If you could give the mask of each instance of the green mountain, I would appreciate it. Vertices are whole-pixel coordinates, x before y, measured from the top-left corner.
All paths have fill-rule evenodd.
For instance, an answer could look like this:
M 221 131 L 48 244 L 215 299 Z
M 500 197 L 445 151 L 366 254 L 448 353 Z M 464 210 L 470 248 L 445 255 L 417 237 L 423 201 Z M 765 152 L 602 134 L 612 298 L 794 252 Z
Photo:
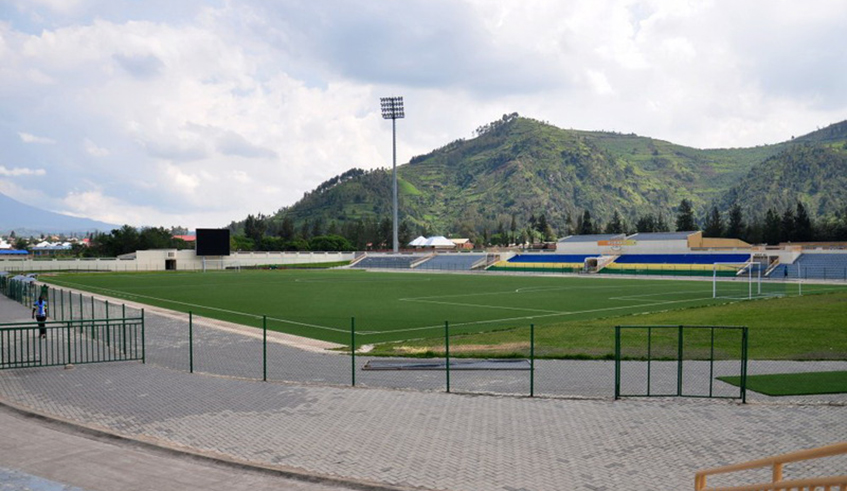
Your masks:
M 513 114 L 478 129 L 476 138 L 455 141 L 398 167 L 400 218 L 416 231 L 460 235 L 509 226 L 514 215 L 520 227 L 531 217 L 543 214 L 556 231 L 566 230 L 588 209 L 595 221 L 609 222 L 615 210 L 631 224 L 643 214 L 663 215 L 668 222 L 683 198 L 691 201 L 698 215 L 704 215 L 711 204 L 720 204 L 723 210 L 737 200 L 751 213 L 773 204 L 781 209 L 800 198 L 808 202 L 813 216 L 829 214 L 847 204 L 844 184 L 847 122 L 840 123 L 788 142 L 745 149 L 697 149 L 632 134 L 567 130 Z M 391 216 L 391 171 L 382 169 L 366 172 L 354 169 L 322 184 L 294 205 L 279 211 L 271 220 L 278 223 L 286 216 L 298 227 L 305 222 L 342 225 L 360 220 L 378 221 Z
M 787 209 L 794 209 L 798 201 L 802 202 L 812 217 L 826 216 L 844 210 L 847 205 L 847 142 L 834 143 L 814 143 L 808 139 L 802 139 L 800 143 L 793 145 L 753 167 L 747 175 L 729 189 L 720 199 L 719 209 L 726 209 L 736 203 L 740 205 L 745 216 L 761 218 L 769 208 L 781 213 Z

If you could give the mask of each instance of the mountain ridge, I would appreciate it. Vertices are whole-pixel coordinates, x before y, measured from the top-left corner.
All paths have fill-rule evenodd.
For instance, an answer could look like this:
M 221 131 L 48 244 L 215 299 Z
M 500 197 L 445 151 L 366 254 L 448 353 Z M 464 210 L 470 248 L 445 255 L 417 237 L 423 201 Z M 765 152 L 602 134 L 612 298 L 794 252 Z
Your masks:
M 0 233 L 9 233 L 13 231 L 20 236 L 61 233 L 76 234 L 98 231 L 107 231 L 120 227 L 115 225 L 86 218 L 75 217 L 40 209 L 20 202 L 10 197 L 0 193 Z
M 761 197 L 751 200 L 738 186 L 769 178 L 768 166 L 797 165 L 790 151 L 800 146 L 827 147 L 827 155 L 837 155 L 847 143 L 847 120 L 785 142 L 748 148 L 699 149 L 632 134 L 563 129 L 513 113 L 478 129 L 474 138 L 454 141 L 426 154 L 412 157 L 407 164 L 398 165 L 400 219 L 421 231 L 463 235 L 470 231 L 493 230 L 517 216 L 522 221 L 543 213 L 557 231 L 572 228 L 586 209 L 600 221 L 609 221 L 616 211 L 631 224 L 641 215 L 671 216 L 682 199 L 690 200 L 701 217 L 713 206 L 720 206 L 725 212 L 735 199 L 758 204 L 746 208 L 752 217 L 768 204 L 780 208 L 798 200 L 814 200 L 813 214 L 821 217 L 843 208 L 840 194 L 832 199 L 821 199 L 808 182 L 804 189 L 788 187 L 778 200 Z M 391 215 L 391 182 L 389 170 L 373 170 L 321 186 L 290 207 L 283 208 L 271 217 L 271 223 L 278 224 L 287 217 L 298 227 L 314 222 L 343 224 L 363 220 L 380 220 Z M 815 182 L 819 176 L 793 172 L 795 180 Z M 800 170 L 824 173 L 828 160 L 821 163 Z M 773 193 L 773 186 L 753 187 L 759 193 Z

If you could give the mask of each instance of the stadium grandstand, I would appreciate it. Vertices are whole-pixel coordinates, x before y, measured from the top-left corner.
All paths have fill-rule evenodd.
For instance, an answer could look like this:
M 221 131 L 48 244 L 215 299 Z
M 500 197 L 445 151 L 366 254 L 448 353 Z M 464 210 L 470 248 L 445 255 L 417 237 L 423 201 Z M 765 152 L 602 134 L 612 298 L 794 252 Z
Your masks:
M 847 280 L 847 251 L 840 253 L 812 252 L 800 254 L 793 263 L 783 264 L 778 264 L 767 273 L 770 278 L 833 280 Z
M 474 252 L 462 253 L 433 250 L 398 255 L 387 253 L 368 253 L 352 263 L 352 268 L 375 269 L 396 269 L 426 271 L 466 271 L 481 270 L 505 272 L 528 273 L 731 277 L 753 269 L 765 279 L 778 280 L 814 279 L 847 281 L 847 250 L 841 250 L 787 245 L 777 248 L 751 245 L 738 239 L 706 238 L 700 231 L 654 233 L 575 235 L 566 237 L 557 241 L 555 250 L 531 252 L 501 252 L 497 255 Z
M 373 269 L 410 269 L 419 262 L 426 260 L 427 256 L 421 255 L 399 255 L 379 254 L 377 255 L 367 255 L 350 265 L 352 268 Z
M 442 271 L 468 271 L 483 268 L 488 264 L 490 255 L 483 253 L 440 253 L 433 252 L 429 253 L 422 253 L 395 255 L 388 253 L 368 253 L 351 264 L 350 268 L 369 269 L 390 269 Z
M 505 271 L 567 272 L 582 273 L 675 275 L 698 276 L 712 275 L 715 263 L 745 264 L 753 260 L 754 252 L 750 245 L 740 240 L 703 238 L 701 232 L 685 232 L 639 233 L 628 236 L 624 234 L 608 234 L 568 236 L 558 241 L 555 254 L 548 253 L 520 254 L 495 264 L 491 269 Z
M 486 255 L 476 254 L 437 254 L 418 265 L 416 269 L 421 270 L 460 271 L 469 271 L 475 268 L 485 265 L 486 259 Z

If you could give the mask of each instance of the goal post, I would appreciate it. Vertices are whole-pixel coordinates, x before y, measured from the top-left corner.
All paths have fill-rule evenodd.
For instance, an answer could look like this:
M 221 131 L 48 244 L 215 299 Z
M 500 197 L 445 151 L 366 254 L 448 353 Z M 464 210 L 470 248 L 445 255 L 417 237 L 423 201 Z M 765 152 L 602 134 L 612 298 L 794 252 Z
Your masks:
M 712 287 L 713 298 L 751 299 L 763 296 L 762 282 L 764 273 L 764 267 L 761 263 L 751 261 L 743 263 L 731 263 L 719 262 L 713 263 L 712 274 Z
M 241 265 L 237 259 L 225 258 L 220 257 L 210 258 L 203 256 L 201 262 L 202 272 L 213 271 L 228 270 L 241 271 Z

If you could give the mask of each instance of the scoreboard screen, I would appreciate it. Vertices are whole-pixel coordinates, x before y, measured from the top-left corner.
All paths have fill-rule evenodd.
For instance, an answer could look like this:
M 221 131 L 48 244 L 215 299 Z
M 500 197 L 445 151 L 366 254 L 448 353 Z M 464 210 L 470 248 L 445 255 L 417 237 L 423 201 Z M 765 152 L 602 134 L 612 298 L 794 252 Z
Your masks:
M 229 229 L 196 229 L 196 256 L 226 256 L 230 255 L 230 233 Z

